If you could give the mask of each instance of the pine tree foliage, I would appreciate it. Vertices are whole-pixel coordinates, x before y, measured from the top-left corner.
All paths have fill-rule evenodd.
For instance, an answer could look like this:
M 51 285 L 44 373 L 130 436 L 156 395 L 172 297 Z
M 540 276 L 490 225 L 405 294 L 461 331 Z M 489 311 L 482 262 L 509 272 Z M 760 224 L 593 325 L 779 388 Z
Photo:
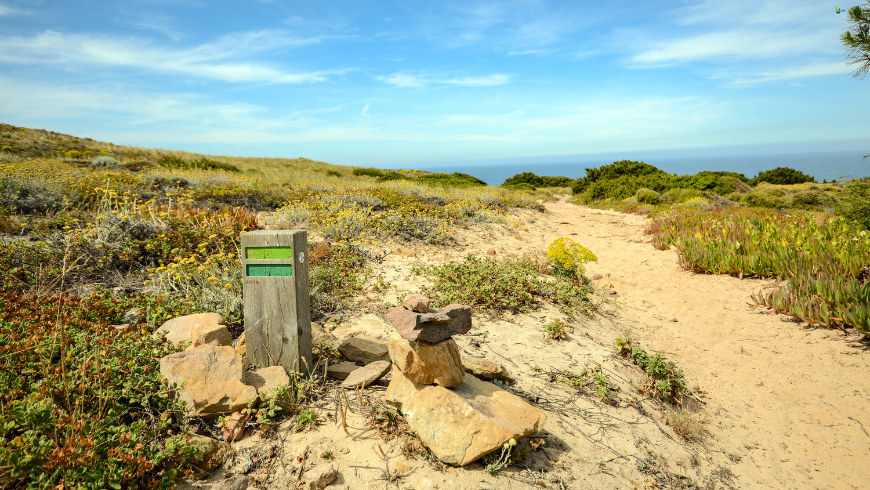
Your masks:
M 851 7 L 848 11 L 850 29 L 841 35 L 841 40 L 846 49 L 847 56 L 853 60 L 847 64 L 859 64 L 852 76 L 856 78 L 864 78 L 870 71 L 870 1 L 868 1 L 867 6 L 857 6 Z

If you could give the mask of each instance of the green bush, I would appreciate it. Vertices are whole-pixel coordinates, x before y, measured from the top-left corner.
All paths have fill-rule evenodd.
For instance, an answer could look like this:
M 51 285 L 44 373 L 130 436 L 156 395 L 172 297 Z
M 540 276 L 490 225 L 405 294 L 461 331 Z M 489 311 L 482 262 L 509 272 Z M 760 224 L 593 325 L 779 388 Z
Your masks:
M 521 182 L 523 183 L 509 184 L 502 184 L 500 187 L 511 190 L 533 191 L 537 190 L 535 186 L 529 183 Z
M 114 158 L 106 156 L 100 156 L 92 160 L 91 167 L 95 169 L 103 168 L 120 164 L 118 160 Z
M 70 150 L 65 152 L 65 157 L 69 159 L 78 159 L 82 157 L 83 155 L 81 151 L 75 150 Z
M 198 448 L 186 444 L 184 435 L 188 430 L 183 414 L 183 404 L 175 401 L 173 385 L 166 385 L 157 366 L 159 358 L 177 350 L 170 344 L 153 339 L 143 324 L 129 333 L 117 336 L 109 325 L 119 321 L 124 311 L 124 303 L 102 292 L 86 298 L 63 296 L 32 298 L 2 293 L 0 299 L 0 421 L 0 468 L 0 486 L 7 488 L 47 489 L 62 488 L 100 489 L 105 488 L 171 488 L 188 463 L 197 456 Z
M 532 187 L 532 189 L 543 187 L 569 187 L 574 184 L 574 180 L 567 177 L 559 176 L 539 176 L 531 172 L 522 172 L 511 177 L 505 180 L 501 187 L 513 188 L 518 185 L 526 184 Z
M 797 170 L 787 167 L 777 167 L 777 168 L 761 172 L 748 182 L 750 185 L 755 186 L 762 182 L 766 182 L 770 184 L 781 185 L 790 185 L 811 182 L 815 182 L 814 177 L 805 174 Z
M 418 177 L 417 180 L 422 183 L 439 186 L 447 187 L 464 188 L 486 186 L 486 182 L 473 176 L 463 173 L 455 172 L 451 174 L 441 173 L 425 174 Z
M 328 176 L 337 177 L 342 177 L 343 175 L 339 172 L 332 170 L 330 170 L 326 172 L 327 177 Z
M 438 307 L 453 303 L 466 304 L 478 310 L 525 312 L 536 309 L 540 300 L 548 300 L 560 306 L 563 312 L 570 314 L 581 312 L 589 313 L 593 308 L 590 298 L 593 289 L 588 286 L 577 286 L 571 282 L 562 279 L 552 282 L 541 279 L 535 263 L 527 258 L 509 257 L 500 262 L 489 257 L 479 258 L 469 254 L 462 262 L 451 262 L 436 266 L 415 269 L 415 273 L 425 274 L 432 279 L 432 286 L 422 288 Z
M 781 193 L 771 189 L 767 189 L 763 190 L 757 190 L 751 193 L 742 195 L 740 198 L 740 203 L 745 206 L 762 207 L 766 208 L 777 209 L 786 207 L 786 202 Z
M 641 188 L 636 192 L 635 196 L 638 202 L 654 205 L 659 204 L 661 200 L 658 193 L 650 189 L 645 188 Z
M 836 213 L 846 219 L 856 224 L 865 230 L 870 230 L 870 178 L 854 179 L 845 184 L 845 188 L 840 201 L 835 208 Z
M 367 176 L 379 178 L 385 175 L 382 171 L 372 168 L 356 168 L 351 172 L 355 176 Z
M 165 168 L 178 169 L 218 170 L 237 173 L 242 171 L 233 165 L 215 161 L 202 157 L 196 160 L 190 161 L 185 160 L 179 157 L 171 156 L 166 156 L 159 159 L 157 164 Z
M 397 180 L 407 180 L 411 179 L 411 178 L 401 173 L 393 171 L 388 172 L 384 173 L 376 180 L 379 182 L 385 182 Z
M 677 204 L 685 202 L 693 198 L 700 197 L 704 197 L 705 193 L 696 189 L 674 188 L 664 192 L 661 197 L 662 202 L 669 204 Z

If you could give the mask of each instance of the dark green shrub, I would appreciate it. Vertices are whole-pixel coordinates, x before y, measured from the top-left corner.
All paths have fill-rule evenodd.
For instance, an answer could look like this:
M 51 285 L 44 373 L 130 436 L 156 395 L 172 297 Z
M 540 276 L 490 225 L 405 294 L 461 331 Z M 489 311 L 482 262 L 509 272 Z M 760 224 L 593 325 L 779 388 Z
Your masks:
M 511 177 L 505 180 L 501 187 L 526 190 L 528 187 L 510 187 L 522 184 L 527 184 L 533 188 L 548 187 L 569 187 L 573 185 L 576 180 L 562 176 L 539 176 L 531 172 L 522 172 Z
M 392 171 L 384 173 L 376 180 L 379 182 L 384 182 L 398 180 L 408 180 L 411 178 L 407 176 L 398 172 Z
M 531 184 L 523 182 L 524 183 L 510 184 L 503 184 L 499 187 L 501 187 L 512 190 L 517 190 L 532 191 L 537 190 L 535 186 Z
M 844 192 L 841 195 L 841 199 L 835 208 L 836 213 L 846 219 L 854 222 L 866 230 L 870 230 L 870 178 L 854 179 L 845 184 Z
M 426 174 L 416 178 L 419 182 L 438 186 L 449 187 L 466 188 L 470 187 L 487 186 L 486 182 L 467 174 L 456 172 L 451 174 L 441 173 Z
M 218 170 L 230 172 L 241 172 L 240 169 L 233 165 L 215 161 L 202 157 L 193 161 L 187 161 L 179 157 L 171 156 L 166 156 L 159 159 L 157 163 L 164 168 L 177 169 L 189 169 L 212 170 Z
M 833 199 L 820 190 L 816 189 L 809 189 L 796 192 L 788 196 L 788 205 L 790 208 L 805 209 L 817 209 L 823 206 L 835 204 L 834 203 Z
M 790 185 L 811 182 L 815 182 L 814 177 L 805 174 L 797 170 L 787 167 L 777 167 L 777 168 L 761 172 L 748 182 L 750 185 L 755 186 L 762 182 L 766 182 L 770 184 L 781 185 Z
M 659 194 L 652 190 L 645 188 L 641 188 L 636 192 L 635 196 L 639 202 L 647 204 L 655 205 L 660 203 L 660 198 Z
M 327 176 L 340 177 L 344 176 L 339 172 L 332 170 L 330 170 L 326 172 L 326 173 Z
M 355 176 L 367 176 L 379 178 L 384 176 L 384 172 L 373 168 L 356 168 L 351 172 Z

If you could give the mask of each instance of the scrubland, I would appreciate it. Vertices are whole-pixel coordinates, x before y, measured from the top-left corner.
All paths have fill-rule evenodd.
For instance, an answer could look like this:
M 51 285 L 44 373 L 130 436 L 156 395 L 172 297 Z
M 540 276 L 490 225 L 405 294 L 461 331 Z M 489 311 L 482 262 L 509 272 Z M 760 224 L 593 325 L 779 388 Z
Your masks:
M 488 188 L 469 176 L 356 169 L 307 160 L 220 157 L 122 146 L 2 124 L 0 128 L 0 460 L 0 488 L 171 488 L 179 478 L 192 475 L 199 449 L 185 441 L 190 428 L 172 387 L 164 384 L 155 362 L 177 349 L 150 336 L 163 321 L 186 313 L 220 312 L 236 335 L 242 331 L 242 309 L 239 234 L 269 223 L 275 229 L 309 229 L 311 316 L 317 322 L 343 321 L 352 310 L 382 311 L 386 303 L 360 305 L 361 293 L 390 291 L 400 300 L 397 289 L 372 271 L 393 248 L 418 246 L 448 251 L 468 227 L 497 226 L 505 230 L 528 230 L 546 210 L 543 204 L 568 188 Z M 753 305 L 807 322 L 857 333 L 870 333 L 870 238 L 861 219 L 866 191 L 859 184 L 748 185 L 730 175 L 716 175 L 725 196 L 694 188 L 636 189 L 627 197 L 609 198 L 584 188 L 575 194 L 576 203 L 650 216 L 646 230 L 656 248 L 677 250 L 683 268 L 705 273 L 778 279 L 778 285 L 752 296 Z M 566 238 L 544 250 L 497 258 L 471 255 L 413 268 L 436 306 L 453 302 L 470 304 L 480 316 L 526 313 L 545 306 L 559 312 L 567 323 L 548 323 L 541 332 L 557 343 L 574 328 L 577 319 L 594 317 L 610 300 L 585 273 L 585 265 L 596 260 L 594 252 Z M 686 439 L 696 439 L 705 431 L 698 420 L 682 413 L 678 399 L 689 391 L 682 372 L 661 354 L 650 354 L 622 336 L 610 348 L 648 375 L 645 394 L 672 402 L 672 420 Z M 281 416 L 305 425 L 303 407 L 322 391 L 321 381 L 295 378 L 295 385 L 261 402 L 257 426 L 266 433 Z M 565 385 L 586 387 L 603 400 L 611 388 L 600 371 L 551 374 Z M 123 331 L 113 328 L 132 307 L 142 311 L 142 321 Z M 335 358 L 335 351 L 322 344 L 316 351 L 321 358 Z

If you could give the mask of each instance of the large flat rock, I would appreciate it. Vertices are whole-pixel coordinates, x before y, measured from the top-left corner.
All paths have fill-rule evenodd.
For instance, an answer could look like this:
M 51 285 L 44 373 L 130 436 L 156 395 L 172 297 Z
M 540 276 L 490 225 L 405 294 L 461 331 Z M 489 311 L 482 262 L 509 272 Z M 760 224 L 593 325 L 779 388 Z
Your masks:
M 452 388 L 430 385 L 422 385 L 411 382 L 398 368 L 393 367 L 392 378 L 386 393 L 386 401 L 399 409 L 411 427 L 430 450 L 443 462 L 455 465 L 466 465 L 491 452 L 501 449 L 505 442 L 530 436 L 539 432 L 546 422 L 545 414 L 516 396 L 488 382 L 482 381 L 471 375 L 466 375 L 464 383 Z
M 186 415 L 195 416 L 238 411 L 248 406 L 248 401 L 259 397 L 255 387 L 244 384 L 245 363 L 231 346 L 204 345 L 193 349 L 168 355 L 159 360 L 160 374 L 171 383 L 176 383 L 180 386 L 183 382 L 188 382 L 179 392 L 180 399 L 186 402 Z
M 422 340 L 434 343 L 440 342 L 455 335 L 468 333 L 472 326 L 470 306 L 466 305 L 450 304 L 443 308 L 431 309 L 424 313 L 415 312 L 400 306 L 389 309 L 386 315 L 387 320 L 392 324 L 403 338 L 413 341 Z
M 151 337 L 158 339 L 165 336 L 167 340 L 177 347 L 183 342 L 187 342 L 192 347 L 208 344 L 219 345 L 231 345 L 233 339 L 227 328 L 223 323 L 223 317 L 217 313 L 201 313 L 177 317 L 167 321 L 155 330 Z
M 365 336 L 357 336 L 346 339 L 339 345 L 338 349 L 342 356 L 349 361 L 354 362 L 359 362 L 367 364 L 381 360 L 389 360 L 388 348 L 386 343 L 377 339 Z

